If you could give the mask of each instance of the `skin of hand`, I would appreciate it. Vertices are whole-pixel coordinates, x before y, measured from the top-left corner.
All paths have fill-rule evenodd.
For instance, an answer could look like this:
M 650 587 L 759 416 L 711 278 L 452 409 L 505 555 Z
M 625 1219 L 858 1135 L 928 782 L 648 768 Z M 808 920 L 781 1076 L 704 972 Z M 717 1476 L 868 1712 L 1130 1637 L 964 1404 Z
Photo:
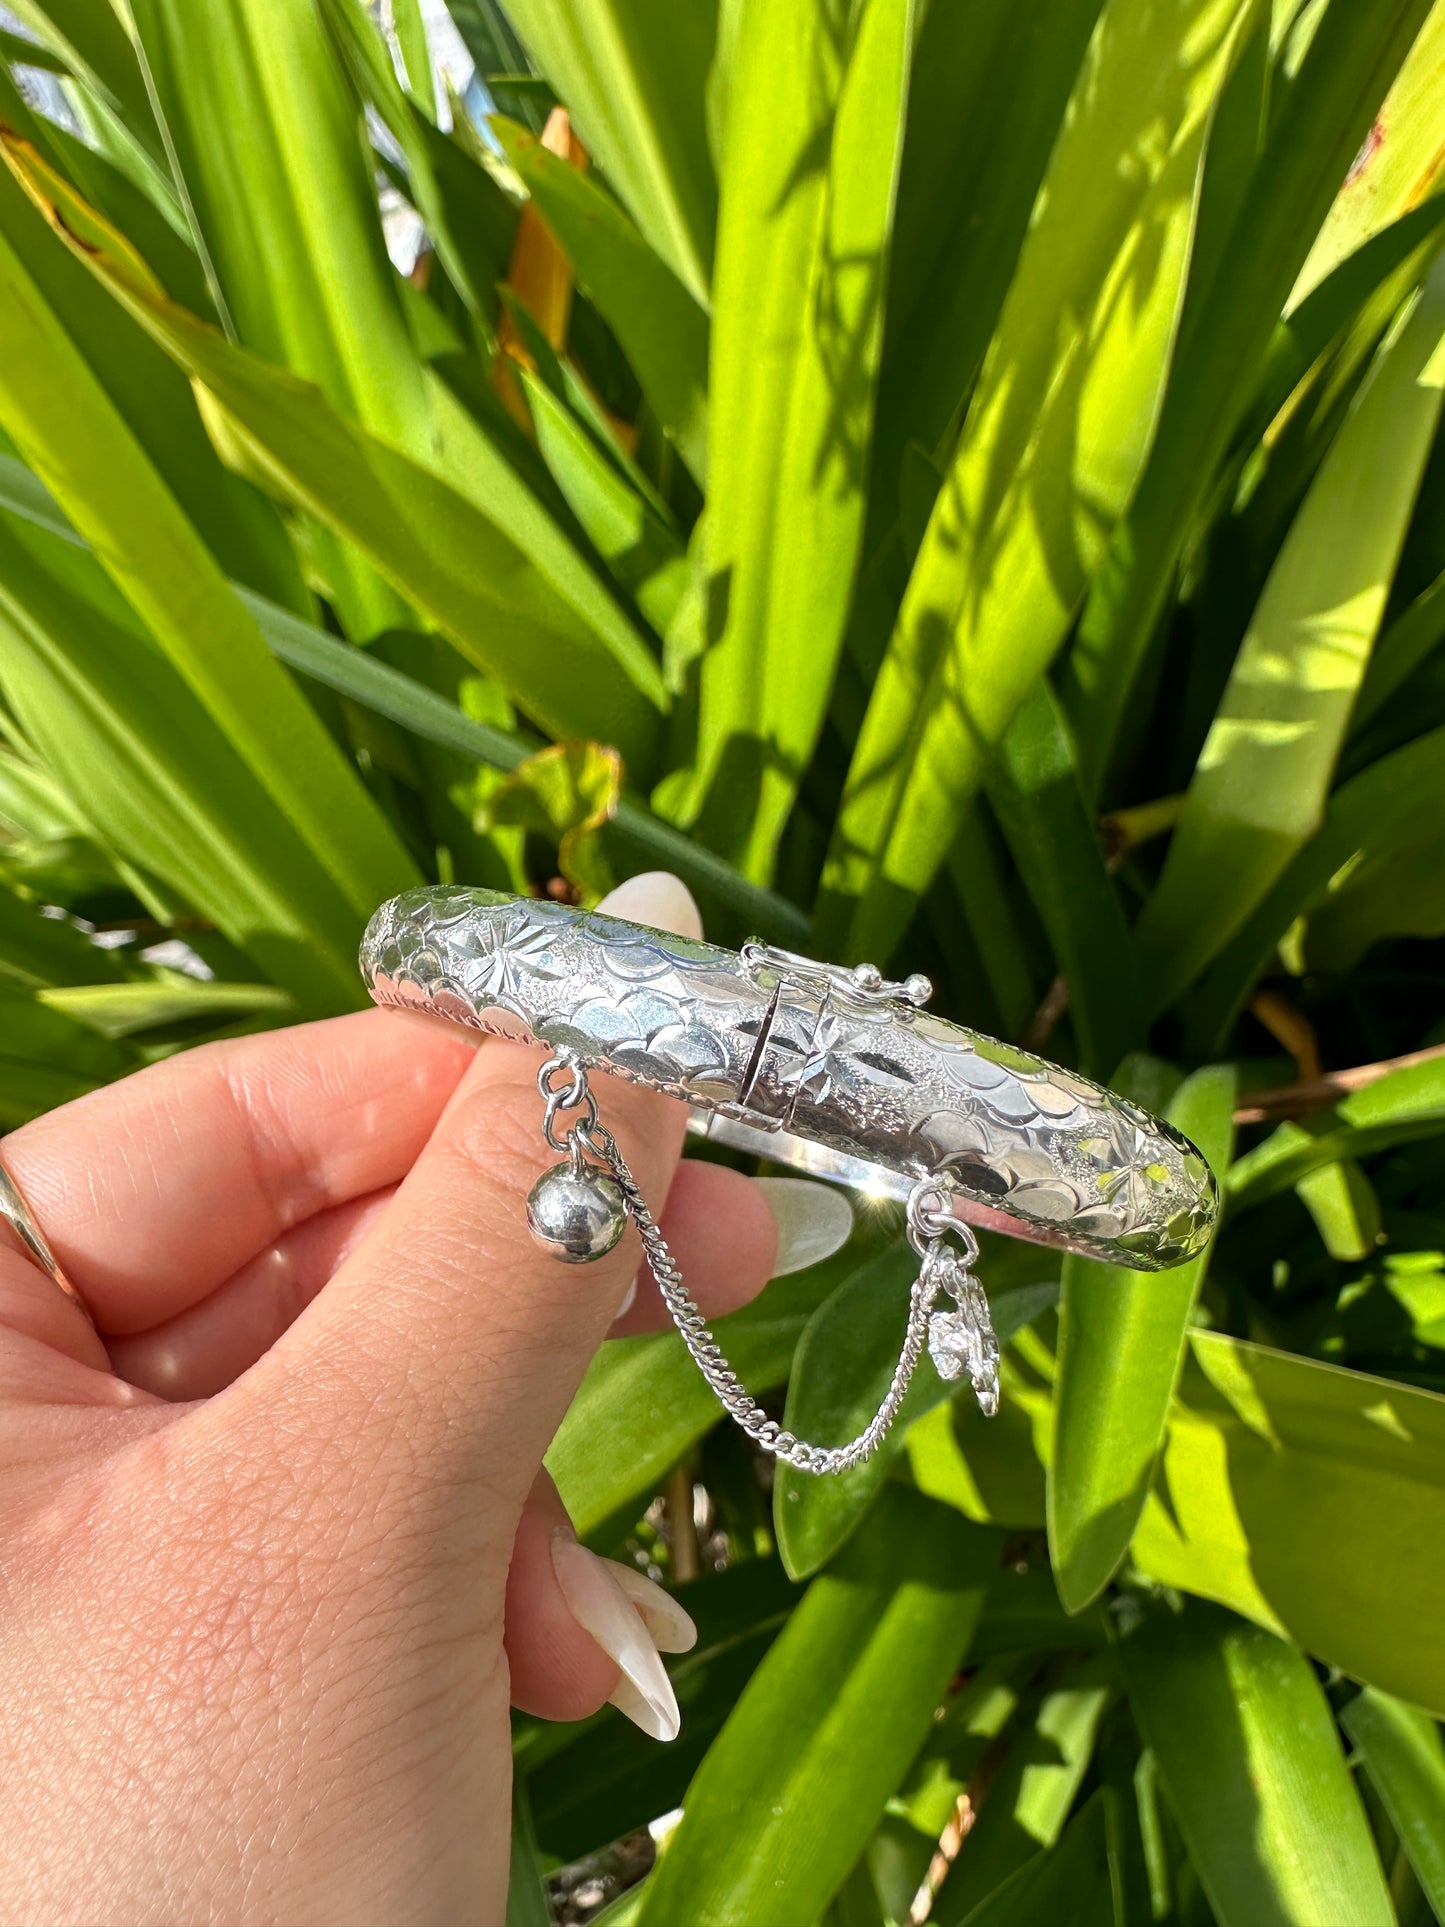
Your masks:
M 641 1657 L 628 1680 L 581 1622 L 617 1646 L 618 1589 L 605 1564 L 577 1545 L 541 1457 L 641 1264 L 636 1232 L 588 1268 L 559 1265 L 531 1244 L 523 1199 L 546 1165 L 535 1050 L 411 1014 L 377 1010 L 196 1049 L 26 1124 L 0 1150 L 102 1334 L 44 1273 L 0 1238 L 0 1840 L 0 1918 L 29 1927 L 150 1923 L 499 1924 L 505 1914 L 510 1794 L 509 1703 L 558 1719 L 586 1716 L 610 1698 L 663 1734 L 670 1718 Z M 775 1267 L 776 1222 L 752 1181 L 718 1166 L 679 1163 L 685 1111 L 654 1093 L 599 1077 L 596 1095 L 705 1311 L 726 1312 L 756 1293 Z M 676 880 L 652 876 L 618 892 L 617 912 L 695 932 L 697 912 Z M 647 1597 L 637 1576 L 633 1617 L 664 1645 L 686 1644 L 687 1615 Z M 621 1330 L 662 1325 L 665 1313 L 645 1267 Z

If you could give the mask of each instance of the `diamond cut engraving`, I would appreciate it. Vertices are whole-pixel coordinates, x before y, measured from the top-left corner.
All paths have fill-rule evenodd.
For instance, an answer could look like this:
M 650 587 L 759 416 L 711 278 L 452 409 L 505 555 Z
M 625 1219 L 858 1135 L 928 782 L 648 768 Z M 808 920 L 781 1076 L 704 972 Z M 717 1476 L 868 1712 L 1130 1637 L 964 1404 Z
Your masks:
M 926 983 L 889 983 L 876 971 L 845 970 L 755 942 L 741 953 L 566 907 L 455 885 L 410 891 L 379 909 L 364 938 L 360 964 L 374 998 L 565 1046 L 586 1061 L 762 1131 L 793 1130 L 817 1145 L 911 1179 L 944 1172 L 954 1192 L 1055 1244 L 1146 1270 L 1194 1257 L 1207 1242 L 1218 1204 L 1213 1177 L 1188 1141 L 1116 1096 L 1011 1045 L 960 1029 L 922 1008 Z

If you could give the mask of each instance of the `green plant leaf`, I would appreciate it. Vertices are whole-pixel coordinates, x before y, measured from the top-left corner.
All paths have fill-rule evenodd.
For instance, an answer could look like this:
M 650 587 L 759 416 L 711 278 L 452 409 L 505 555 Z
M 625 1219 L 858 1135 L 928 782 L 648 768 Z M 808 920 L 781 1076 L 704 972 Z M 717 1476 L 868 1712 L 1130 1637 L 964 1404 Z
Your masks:
M 933 1914 L 940 1927 L 960 1927 L 965 1920 L 975 1920 L 1009 1879 L 1057 1843 L 1092 1758 L 1102 1717 L 1117 1684 L 1110 1656 L 1098 1653 L 1067 1668 L 1028 1700 L 1007 1731 L 1006 1742 L 993 1767 L 977 1820 L 937 1894 Z
M 552 1913 L 543 1884 L 543 1876 L 532 1819 L 529 1792 L 525 1773 L 514 1771 L 512 1791 L 511 1848 L 505 1927 L 550 1927 Z
M 643 762 L 657 726 L 652 705 L 665 701 L 660 667 L 607 593 L 482 430 L 438 382 L 430 387 L 446 479 L 341 416 L 316 388 L 234 346 L 168 300 L 123 241 L 32 159 L 24 179 L 74 241 L 92 270 L 198 383 L 204 396 L 208 424 L 229 460 L 354 542 L 479 668 L 496 675 L 523 706 L 559 736 L 600 734 Z M 512 539 L 513 532 L 530 545 L 531 559 Z
M 856 1856 L 858 1841 L 877 1819 L 929 1727 L 976 1624 L 996 1550 L 992 1536 L 977 1535 L 954 1515 L 902 1487 L 876 1508 L 832 1568 L 814 1581 L 751 1680 L 689 1790 L 683 1820 L 655 1876 L 640 1918 L 643 1923 L 792 1921 L 813 1921 L 845 1878 Z M 875 1718 L 881 1702 L 889 1708 L 886 1722 Z
M 556 846 L 561 874 L 578 888 L 585 903 L 594 904 L 615 885 L 598 833 L 616 810 L 621 780 L 620 762 L 615 751 L 594 743 L 576 741 L 547 747 L 522 761 L 491 793 L 480 813 L 483 828 L 509 826 L 543 835 Z
M 1371 656 L 1351 720 L 1357 729 L 1414 673 L 1445 637 L 1445 576 L 1438 577 L 1384 629 Z
M 532 71 L 525 53 L 497 0 L 447 0 L 447 10 L 475 64 L 477 74 L 503 112 L 525 123 L 533 132 L 541 132 L 552 98 L 550 90 Z
M 1220 1601 L 1357 1678 L 1440 1713 L 1445 1712 L 1445 1667 L 1433 1604 L 1442 1582 L 1445 1507 L 1445 1396 L 1216 1334 L 1195 1330 L 1163 1461 L 1158 1492 L 1147 1504 L 1131 1550 L 1139 1567 L 1164 1583 Z
M 865 0 L 846 39 L 815 0 L 744 0 L 732 57 L 730 138 L 725 151 L 711 341 L 710 452 L 703 558 L 709 614 L 708 646 L 701 662 L 695 781 L 679 816 L 756 880 L 769 881 L 779 836 L 821 729 L 844 629 L 862 533 L 891 213 L 900 151 L 915 9 L 912 0 Z
M 1438 1725 L 1418 1710 L 1368 1687 L 1345 1707 L 1341 1721 L 1399 1836 L 1404 1850 L 1437 1919 L 1445 1914 L 1445 1748 Z
M 968 1915 L 969 1927 L 1037 1927 L 1037 1923 L 1068 1920 L 1070 1927 L 1116 1927 L 1115 1901 L 1107 1831 L 1108 1789 L 1099 1788 L 1070 1823 L 1056 1846 L 1025 1863 Z
M 67 60 L 38 41 L 6 29 L 0 29 L 0 59 L 10 65 L 26 65 L 44 72 L 66 75 L 71 71 Z
M 1445 879 L 1441 872 L 1445 858 L 1438 835 L 1428 834 L 1435 826 L 1417 825 L 1427 839 L 1364 861 L 1337 885 L 1309 917 L 1301 952 L 1309 967 L 1335 971 L 1351 969 L 1377 941 L 1394 936 L 1434 937 L 1445 931 Z
M 1185 543 L 1258 378 L 1260 365 L 1299 269 L 1395 75 L 1429 9 L 1430 0 L 1388 0 L 1369 8 L 1330 8 L 1312 19 L 1306 51 L 1273 116 L 1264 152 L 1220 255 L 1212 284 L 1189 306 L 1188 325 L 1179 341 L 1155 441 L 1132 508 L 1113 534 L 1108 560 L 1097 573 L 1070 657 L 1066 700 L 1080 745 L 1086 791 L 1096 797 L 1105 779 L 1125 713 Z
M 1296 1647 L 1214 1608 L 1193 1604 L 1178 1614 L 1158 1612 L 1117 1647 L 1132 1704 L 1220 1927 L 1392 1927 L 1395 1917 L 1365 1813 L 1346 1767 L 1328 1702 L 1311 1666 Z
M 1438 249 L 1445 220 L 1445 197 L 1434 197 L 1371 236 L 1336 266 L 1278 323 L 1266 352 L 1259 383 L 1237 437 L 1237 449 L 1254 449 L 1321 358 L 1396 277 L 1403 276 L 1402 297 L 1420 283 Z M 1367 687 L 1377 671 L 1373 655 L 1367 675 Z
M 1241 646 L 1178 818 L 1162 874 L 1135 932 L 1155 1008 L 1166 1007 L 1234 935 L 1298 850 L 1320 828 L 1339 750 L 1383 612 L 1439 416 L 1445 372 L 1440 351 L 1445 322 L 1445 263 L 1436 265 L 1414 305 L 1377 357 L 1290 530 Z
M 175 890 L 296 996 L 303 1014 L 318 1015 L 363 1003 L 354 962 L 363 916 L 344 901 L 328 873 L 174 668 L 151 643 L 95 558 L 41 531 L 0 517 L 0 685 L 36 752 L 98 842 Z
M 1445 1060 L 1433 1060 L 1401 1068 L 1342 1098 L 1336 1105 L 1299 1123 L 1287 1122 L 1236 1162 L 1228 1176 L 1229 1209 L 1246 1209 L 1298 1182 L 1319 1167 L 1445 1131 Z
M 163 972 L 157 980 L 45 988 L 36 992 L 39 1001 L 70 1016 L 106 1038 L 123 1038 L 151 1029 L 203 1019 L 263 1016 L 275 1023 L 294 1013 L 294 1002 L 284 990 L 274 985 L 201 981 L 175 972 Z
M 600 451 L 573 414 L 559 402 L 541 380 L 524 370 L 521 375 L 541 452 L 564 498 L 619 584 L 656 632 L 665 634 L 674 617 L 690 575 L 685 549 L 674 532 Z
M 499 118 L 492 123 L 505 152 L 570 261 L 584 290 L 613 330 L 631 362 L 643 391 L 694 477 L 700 482 L 706 477 L 708 315 L 605 190 L 516 125 Z
M 331 402 L 400 448 L 420 454 L 429 429 L 426 397 L 383 239 L 360 116 L 311 0 L 217 0 L 200 11 L 179 0 L 134 0 L 135 22 L 180 175 L 239 341 L 318 384 Z
M 122 1044 L 104 1039 L 63 1012 L 51 1010 L 15 986 L 0 981 L 0 1129 L 13 1129 L 41 1112 L 71 1100 L 138 1067 L 135 1055 Z
M 470 715 L 429 688 L 381 661 L 373 652 L 357 650 L 262 597 L 233 584 L 273 652 L 290 667 L 427 739 L 497 769 L 512 770 L 539 745 Z M 726 911 L 742 925 L 780 943 L 795 944 L 806 934 L 806 918 L 792 903 L 747 881 L 728 864 L 624 795 L 618 804 L 610 835 L 633 865 L 673 868 L 704 901 Z M 73 543 L 80 541 L 38 478 L 11 458 L 0 453 L 0 506 Z
M 18 181 L 0 166 L 0 228 L 67 336 L 226 572 L 301 613 L 309 612 L 309 597 L 277 510 L 254 488 L 225 469 L 210 444 L 184 375 L 129 317 L 95 301 L 93 278 L 46 229 L 44 219 Z M 69 172 L 49 124 L 32 114 L 0 73 L 0 120 L 60 172 Z M 183 249 L 167 228 L 167 259 Z M 146 230 L 153 236 L 162 223 L 153 220 Z M 189 283 L 197 278 L 193 256 Z
M 795 1356 L 783 1422 L 794 1435 L 825 1444 L 846 1442 L 864 1428 L 878 1408 L 892 1378 L 907 1319 L 909 1297 L 918 1262 L 906 1249 L 887 1251 L 842 1284 L 809 1319 Z M 915 1420 L 953 1396 L 926 1356 L 921 1362 L 892 1429 L 870 1459 L 846 1472 L 819 1478 L 780 1464 L 774 1479 L 774 1525 L 778 1546 L 789 1574 L 800 1579 L 820 1569 L 854 1529 L 883 1486 Z M 994 1326 L 1002 1346 L 1056 1299 L 1054 1283 L 1021 1283 L 994 1295 L 991 1304 Z M 1056 1261 L 1042 1252 L 1030 1253 L 1035 1269 L 1056 1269 Z M 985 1260 L 982 1275 L 991 1278 L 992 1268 Z
M 69 920 L 45 913 L 0 883 L 0 976 L 26 987 L 90 984 L 100 975 L 117 980 L 122 974 L 120 960 L 115 953 L 98 947 Z
M 10 247 L 0 237 L 0 418 L 198 699 L 250 765 L 265 790 L 292 822 L 360 917 L 416 876 L 402 846 L 289 678 L 277 665 L 185 514 L 107 399 Z
M 1069 732 L 1046 678 L 1040 678 L 1024 699 L 1001 744 L 996 767 L 987 779 L 987 793 L 1031 900 L 1044 923 L 1069 994 L 1069 1007 L 1078 1039 L 1081 1069 L 1106 1072 L 1142 1041 L 1145 998 L 1134 943 L 1112 881 L 1106 870 L 1099 836 L 1085 808 Z
M 392 0 L 393 25 L 405 72 L 407 93 L 428 120 L 434 122 L 437 115 L 436 87 L 425 19 L 420 0 Z
M 1321 1166 L 1300 1180 L 1295 1187 L 1296 1194 L 1309 1212 L 1330 1256 L 1341 1262 L 1359 1261 L 1369 1256 L 1382 1239 L 1380 1208 L 1374 1190 L 1360 1165 L 1354 1159 L 1341 1159 L 1337 1163 Z
M 9 10 L 63 61 L 65 69 L 84 83 L 97 100 L 104 101 L 116 116 L 116 123 L 159 163 L 164 151 L 147 92 L 144 74 L 120 16 L 113 7 L 90 0 L 15 0 Z
M 880 380 L 873 479 L 874 519 L 883 520 L 900 493 L 900 476 L 910 441 L 947 459 L 959 423 L 954 419 L 978 374 L 1026 234 L 1033 206 L 1101 0 L 1053 0 L 1046 17 L 1003 0 L 930 0 L 919 27 L 912 74 L 890 267 L 885 349 Z
M 506 15 L 574 118 L 576 129 L 651 245 L 695 298 L 706 304 L 716 217 L 716 194 L 705 128 L 704 91 L 716 33 L 717 0 L 698 0 L 681 11 L 664 0 L 510 0 Z
M 1209 1252 L 1165 1274 L 1145 1274 L 1072 1256 L 1063 1259 L 1052 1454 L 1048 1477 L 1048 1523 L 1051 1554 L 1062 1600 L 1075 1611 L 1097 1598 L 1127 1552 L 1149 1489 L 1183 1355 L 1186 1331 L 1208 1263 Z M 1206 1068 L 1183 1081 L 1166 1114 L 1200 1148 L 1217 1175 L 1228 1170 L 1238 1081 L 1232 1066 Z
M 917 1487 L 980 1523 L 995 1523 L 1025 1530 L 1042 1531 L 1046 1521 L 1044 1459 L 1038 1448 L 1040 1425 L 1046 1431 L 1051 1417 L 1048 1397 L 1024 1400 L 1018 1375 L 1006 1358 L 1000 1372 L 1002 1392 L 998 1416 L 991 1421 L 961 1405 L 936 1407 L 913 1426 L 906 1441 L 911 1472 Z
M 1288 304 L 1294 310 L 1337 265 L 1392 222 L 1434 195 L 1445 158 L 1440 139 L 1440 97 L 1445 75 L 1445 9 L 1433 6 L 1404 62 L 1310 252 Z
M 1278 881 L 1219 956 L 1189 1006 L 1191 1027 L 1205 1049 L 1217 1048 L 1253 986 L 1293 924 L 1329 893 L 1332 880 L 1355 874 L 1366 860 L 1381 859 L 1416 842 L 1423 827 L 1438 821 L 1445 808 L 1445 730 L 1432 730 L 1365 768 L 1331 795 L 1320 831 L 1303 846 Z
M 444 269 L 472 316 L 481 324 L 482 341 L 491 349 L 497 302 L 495 285 L 505 278 L 517 227 L 518 209 L 483 166 L 456 140 L 439 133 L 432 114 L 400 85 L 390 53 L 378 29 L 355 0 L 322 0 L 322 15 L 338 42 L 358 89 L 378 113 L 404 154 L 408 187 Z
M 431 425 L 421 373 L 385 246 L 359 107 L 311 0 L 222 0 L 199 11 L 182 0 L 135 0 L 136 29 L 176 172 L 224 324 L 247 347 L 318 384 L 335 408 L 416 457 L 428 447 Z M 324 535 L 321 549 L 333 596 L 351 633 L 364 637 L 401 621 L 404 607 L 372 569 Z
M 619 1520 L 624 1531 L 647 1498 L 680 1456 L 723 1418 L 721 1407 L 674 1332 L 611 1341 L 594 1360 L 548 1453 L 547 1463 L 579 1534 L 593 1538 Z M 784 1382 L 807 1318 L 843 1275 L 857 1266 L 857 1257 L 844 1252 L 837 1259 L 771 1285 L 749 1308 L 717 1321 L 716 1334 L 735 1371 L 756 1395 Z M 596 1452 L 597 1438 L 610 1440 L 607 1454 Z
M 830 910 L 851 955 L 887 954 L 942 859 L 985 764 L 1030 686 L 1058 648 L 1146 458 L 1167 373 L 1189 254 L 1199 162 L 1211 107 L 1252 10 L 1252 0 L 1196 0 L 1186 11 L 1163 14 L 1143 0 L 1109 0 L 1099 19 L 947 480 L 934 508 L 854 756 L 825 884 L 856 911 Z

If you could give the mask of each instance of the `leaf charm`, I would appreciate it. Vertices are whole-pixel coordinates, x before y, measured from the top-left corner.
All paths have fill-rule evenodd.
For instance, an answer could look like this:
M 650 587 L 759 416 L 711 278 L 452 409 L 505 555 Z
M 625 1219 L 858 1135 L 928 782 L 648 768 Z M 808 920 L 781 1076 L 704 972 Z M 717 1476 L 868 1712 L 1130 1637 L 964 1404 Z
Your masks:
M 992 1417 L 998 1409 L 999 1393 L 998 1371 L 999 1347 L 983 1291 L 970 1272 L 956 1260 L 949 1260 L 940 1286 L 955 1299 L 955 1309 L 933 1313 L 929 1326 L 929 1351 L 940 1377 L 951 1383 L 967 1374 L 983 1415 Z

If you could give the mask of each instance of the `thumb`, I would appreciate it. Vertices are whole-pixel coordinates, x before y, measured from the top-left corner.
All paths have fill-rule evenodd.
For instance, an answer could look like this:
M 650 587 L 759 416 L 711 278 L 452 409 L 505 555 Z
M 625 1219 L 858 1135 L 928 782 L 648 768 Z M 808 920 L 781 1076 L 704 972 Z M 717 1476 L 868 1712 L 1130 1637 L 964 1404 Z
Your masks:
M 463 1493 L 474 1513 L 479 1484 L 513 1520 L 591 1357 L 615 1316 L 643 1257 L 631 1224 L 612 1254 L 585 1266 L 563 1265 L 537 1247 L 528 1229 L 525 1198 L 542 1171 L 559 1160 L 544 1138 L 539 1047 L 489 1037 L 479 1049 L 424 1150 L 371 1232 L 287 1333 L 236 1388 L 264 1418 L 280 1420 L 292 1464 L 298 1439 L 315 1439 L 322 1464 L 335 1474 L 335 1441 L 345 1438 L 351 1473 L 397 1475 L 405 1492 Z M 687 1108 L 653 1092 L 595 1073 L 590 1083 L 600 1111 L 647 1198 L 660 1210 L 681 1151 Z M 697 905 L 677 878 L 655 871 L 622 885 L 598 907 L 681 935 L 702 935 Z

